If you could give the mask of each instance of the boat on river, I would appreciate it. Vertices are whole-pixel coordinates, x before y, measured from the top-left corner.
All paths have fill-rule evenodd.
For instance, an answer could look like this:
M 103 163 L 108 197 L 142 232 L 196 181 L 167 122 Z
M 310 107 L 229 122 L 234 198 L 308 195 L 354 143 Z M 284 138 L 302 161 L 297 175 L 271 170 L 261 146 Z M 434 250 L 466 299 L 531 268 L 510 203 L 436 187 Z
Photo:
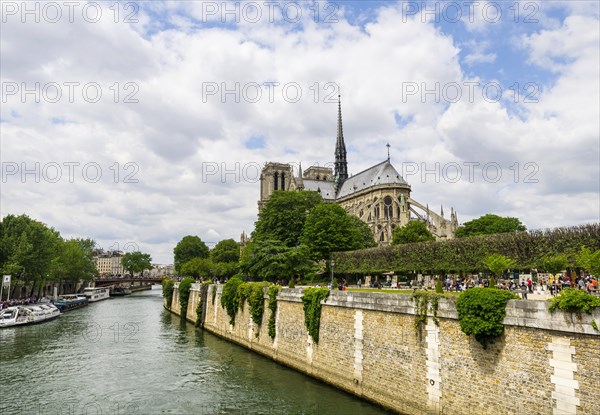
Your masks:
M 58 299 L 54 301 L 54 305 L 62 312 L 64 312 L 79 308 L 88 305 L 89 301 L 87 297 L 83 295 L 71 294 L 66 295 L 61 295 Z
M 51 320 L 57 317 L 61 314 L 59 309 L 51 303 L 41 304 L 9 307 L 0 311 L 0 328 L 39 323 Z
M 110 296 L 123 296 L 130 295 L 132 292 L 133 291 L 129 288 L 125 287 L 113 287 L 110 292 Z
M 110 298 L 110 289 L 107 287 L 88 287 L 83 290 L 85 295 L 88 299 L 89 302 L 94 302 L 104 300 Z

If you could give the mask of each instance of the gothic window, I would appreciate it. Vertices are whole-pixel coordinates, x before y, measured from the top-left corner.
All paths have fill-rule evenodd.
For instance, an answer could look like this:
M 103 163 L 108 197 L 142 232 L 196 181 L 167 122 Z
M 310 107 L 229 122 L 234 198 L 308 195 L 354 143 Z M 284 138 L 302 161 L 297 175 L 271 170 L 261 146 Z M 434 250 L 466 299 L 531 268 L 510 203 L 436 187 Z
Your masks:
M 278 174 L 276 171 L 274 174 L 274 190 L 278 190 Z
M 285 190 L 285 173 L 282 172 L 281 175 L 281 190 Z
M 362 218 L 364 212 L 362 208 L 359 213 L 359 217 Z
M 391 197 L 387 195 L 384 199 L 384 215 L 386 219 L 390 219 L 393 218 L 393 202 Z
M 380 241 L 383 242 L 384 242 L 385 238 L 384 237 L 384 232 L 381 232 L 380 237 Z
M 368 217 L 367 221 L 371 221 L 372 220 L 372 216 L 370 211 Z
M 381 205 L 377 204 L 374 209 L 374 214 L 375 218 L 379 219 L 380 217 L 380 206 Z

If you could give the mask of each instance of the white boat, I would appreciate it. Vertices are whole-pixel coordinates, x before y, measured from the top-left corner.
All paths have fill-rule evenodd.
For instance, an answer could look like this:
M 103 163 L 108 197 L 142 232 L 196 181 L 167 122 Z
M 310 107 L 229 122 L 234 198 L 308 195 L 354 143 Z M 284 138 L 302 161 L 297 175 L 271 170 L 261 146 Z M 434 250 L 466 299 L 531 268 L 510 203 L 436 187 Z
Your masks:
M 84 295 L 88 298 L 89 302 L 94 302 L 110 298 L 110 289 L 107 287 L 89 287 L 84 289 Z
M 22 325 L 38 323 L 51 320 L 59 316 L 60 312 L 56 307 L 50 304 L 42 304 L 40 305 L 14 306 L 0 311 L 0 328 Z

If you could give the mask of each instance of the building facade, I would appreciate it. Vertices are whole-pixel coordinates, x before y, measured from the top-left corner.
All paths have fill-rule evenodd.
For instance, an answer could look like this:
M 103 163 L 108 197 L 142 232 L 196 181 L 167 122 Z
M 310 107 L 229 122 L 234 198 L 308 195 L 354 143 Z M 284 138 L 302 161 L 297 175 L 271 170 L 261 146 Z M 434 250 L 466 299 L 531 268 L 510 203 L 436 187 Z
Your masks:
M 125 271 L 122 265 L 121 260 L 123 253 L 120 251 L 98 251 L 94 257 L 94 259 L 99 276 L 124 275 Z
M 443 206 L 439 214 L 430 210 L 428 205 L 424 205 L 411 198 L 411 188 L 390 162 L 389 153 L 387 159 L 355 175 L 349 175 L 343 131 L 341 108 L 340 100 L 338 106 L 337 136 L 336 140 L 334 169 L 327 167 L 312 166 L 303 171 L 300 164 L 296 172 L 290 164 L 271 162 L 265 164 L 260 177 L 260 199 L 258 203 L 260 210 L 273 192 L 278 190 L 289 191 L 313 190 L 319 193 L 325 202 L 340 204 L 347 212 L 359 218 L 369 225 L 377 242 L 383 245 L 389 244 L 394 230 L 416 220 L 424 222 L 437 240 L 452 239 L 458 226 L 457 213 L 451 208 L 450 217 L 445 219 Z

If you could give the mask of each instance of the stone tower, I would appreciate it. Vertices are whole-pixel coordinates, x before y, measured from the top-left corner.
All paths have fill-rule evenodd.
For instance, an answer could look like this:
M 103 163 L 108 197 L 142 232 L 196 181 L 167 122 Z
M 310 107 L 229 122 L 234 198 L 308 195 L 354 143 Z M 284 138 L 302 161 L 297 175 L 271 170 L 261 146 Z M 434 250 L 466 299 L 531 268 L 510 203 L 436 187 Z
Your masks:
M 341 96 L 338 96 L 338 114 L 337 137 L 335 151 L 335 183 L 336 191 L 339 190 L 344 181 L 348 178 L 347 155 L 343 134 L 341 107 Z

